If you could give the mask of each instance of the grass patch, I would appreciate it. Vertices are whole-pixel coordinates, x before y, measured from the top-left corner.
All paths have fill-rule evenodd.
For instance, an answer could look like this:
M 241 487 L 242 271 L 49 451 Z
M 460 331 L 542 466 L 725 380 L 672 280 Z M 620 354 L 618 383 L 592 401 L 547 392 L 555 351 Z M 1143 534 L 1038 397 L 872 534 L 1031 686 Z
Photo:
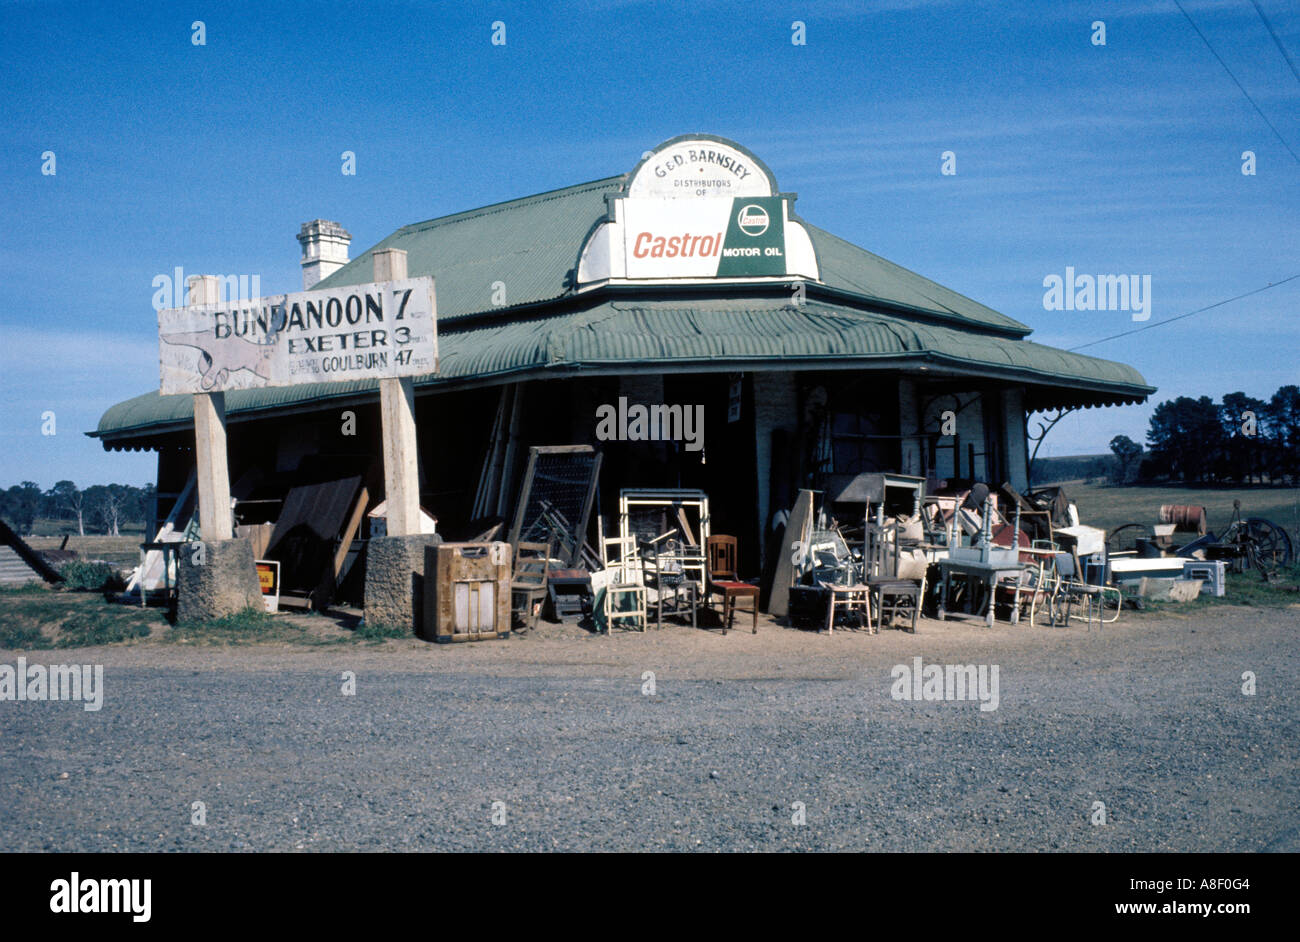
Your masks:
M 249 608 L 240 612 L 205 622 L 179 623 L 163 636 L 162 640 L 173 643 L 217 645 L 236 645 L 271 642 L 277 642 L 310 646 L 320 646 L 351 643 L 354 639 L 348 631 L 330 634 L 306 627 L 296 620 L 274 616 L 261 609 Z
M 0 648 L 15 649 L 65 648 L 124 642 L 149 637 L 155 627 L 166 625 L 162 611 L 106 602 L 102 597 L 87 594 L 40 590 L 0 592 Z
M 6 622 L 0 624 L 0 649 L 40 649 L 52 647 L 51 640 L 43 635 L 38 625 L 19 623 Z
M 16 595 L 29 595 L 41 593 L 49 591 L 44 583 L 38 580 L 32 580 L 27 582 L 19 584 L 8 584 L 0 585 L 0 597 Z
M 386 640 L 411 637 L 412 633 L 408 630 L 403 628 L 380 624 L 373 624 L 364 620 L 352 631 L 357 640 L 363 640 L 373 643 L 381 643 Z
M 116 643 L 150 637 L 153 625 L 132 614 L 106 612 L 92 613 L 85 612 L 75 613 L 63 621 L 57 632 L 53 646 L 60 648 L 80 647 Z
M 1260 577 L 1257 571 L 1249 570 L 1244 573 L 1228 573 L 1225 597 L 1219 598 L 1203 594 L 1200 599 L 1219 605 L 1231 605 L 1273 608 L 1282 608 L 1300 605 L 1300 566 L 1292 565 L 1279 571 L 1279 578 L 1276 582 L 1266 583 Z

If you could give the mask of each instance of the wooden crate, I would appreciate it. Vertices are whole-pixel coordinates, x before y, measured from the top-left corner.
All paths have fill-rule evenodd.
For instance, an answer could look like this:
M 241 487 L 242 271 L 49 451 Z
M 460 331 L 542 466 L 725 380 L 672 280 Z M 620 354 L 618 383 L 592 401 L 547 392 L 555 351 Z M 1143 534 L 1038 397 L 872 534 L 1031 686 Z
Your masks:
M 492 640 L 507 636 L 511 626 L 511 546 L 503 542 L 486 543 L 442 543 L 426 547 L 423 618 L 421 635 L 424 639 L 441 643 Z

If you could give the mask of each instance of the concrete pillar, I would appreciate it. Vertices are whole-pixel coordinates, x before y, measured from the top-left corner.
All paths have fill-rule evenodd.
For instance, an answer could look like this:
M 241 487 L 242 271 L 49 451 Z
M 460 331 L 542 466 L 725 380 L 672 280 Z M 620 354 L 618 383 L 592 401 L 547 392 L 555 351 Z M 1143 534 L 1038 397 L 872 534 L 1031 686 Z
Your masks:
M 247 539 L 229 539 L 218 541 L 205 541 L 182 544 L 177 561 L 177 621 L 182 624 L 209 621 L 235 614 L 250 608 L 264 610 L 251 541 Z

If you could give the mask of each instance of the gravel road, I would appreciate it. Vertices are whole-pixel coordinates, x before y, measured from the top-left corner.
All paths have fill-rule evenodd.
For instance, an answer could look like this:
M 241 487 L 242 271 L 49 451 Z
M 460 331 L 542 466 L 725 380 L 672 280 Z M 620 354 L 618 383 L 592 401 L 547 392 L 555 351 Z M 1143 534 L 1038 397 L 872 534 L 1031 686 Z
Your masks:
M 1277 610 L 1198 606 L 1187 614 L 1135 615 L 1103 631 L 923 623 L 918 633 L 816 635 L 761 623 L 760 634 L 704 632 L 681 627 L 604 638 L 557 626 L 504 642 L 436 647 L 410 639 L 372 647 L 195 647 L 149 644 L 26 653 L 29 663 L 103 663 L 106 700 L 98 713 L 74 703 L 0 702 L 0 849 L 29 851 L 462 850 L 835 850 L 1300 851 L 1299 606 Z M 895 700 L 890 669 L 919 655 L 925 663 L 997 665 L 999 708 L 982 712 L 977 702 Z M 1255 695 L 1241 693 L 1246 670 L 1257 675 Z M 355 695 L 342 693 L 344 671 L 356 674 Z M 204 804 L 206 824 L 192 824 L 194 801 Z

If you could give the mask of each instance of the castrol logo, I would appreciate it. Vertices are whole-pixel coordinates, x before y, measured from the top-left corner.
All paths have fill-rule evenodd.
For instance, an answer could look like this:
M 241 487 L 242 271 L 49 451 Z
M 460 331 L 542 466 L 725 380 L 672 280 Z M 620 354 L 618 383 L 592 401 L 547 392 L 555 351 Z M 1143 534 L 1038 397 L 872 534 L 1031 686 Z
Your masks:
M 762 207 L 755 204 L 747 204 L 741 208 L 736 221 L 741 231 L 747 235 L 754 237 L 762 235 L 768 228 L 770 220 L 767 211 Z

